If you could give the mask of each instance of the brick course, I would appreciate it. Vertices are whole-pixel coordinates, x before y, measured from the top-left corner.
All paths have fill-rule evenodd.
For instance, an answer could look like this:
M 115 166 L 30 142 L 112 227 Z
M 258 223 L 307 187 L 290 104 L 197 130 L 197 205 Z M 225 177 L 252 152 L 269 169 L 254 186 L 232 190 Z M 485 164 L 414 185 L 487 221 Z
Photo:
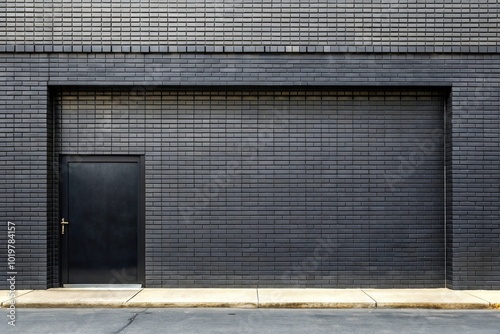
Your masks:
M 123 0 L 82 2 L 73 0 L 45 1 L 27 0 L 20 2 L 0 4 L 0 22 L 5 22 L 3 28 L 6 34 L 0 35 L 0 44 L 20 47 L 16 51 L 52 51 L 77 52 L 82 51 L 125 52 L 128 48 L 135 52 L 153 52 L 165 46 L 171 47 L 170 52 L 187 51 L 215 51 L 223 46 L 225 52 L 285 51 L 300 52 L 360 51 L 364 49 L 397 52 L 399 47 L 405 47 L 407 51 L 440 52 L 449 48 L 460 52 L 460 47 L 467 47 L 472 52 L 497 52 L 500 41 L 498 33 L 500 26 L 499 6 L 496 0 L 466 1 L 454 1 L 416 0 L 408 1 L 390 0 L 377 2 L 369 0 L 344 0 L 338 1 L 316 0 L 305 1 L 285 0 L 278 3 L 270 1 L 177 1 L 153 0 L 133 2 Z

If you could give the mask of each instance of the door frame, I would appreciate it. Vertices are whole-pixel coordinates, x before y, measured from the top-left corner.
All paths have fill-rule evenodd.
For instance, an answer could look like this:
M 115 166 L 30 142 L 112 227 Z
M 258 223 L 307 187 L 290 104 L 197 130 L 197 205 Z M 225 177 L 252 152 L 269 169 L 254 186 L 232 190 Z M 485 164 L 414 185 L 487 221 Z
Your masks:
M 58 218 L 55 229 L 59 242 L 59 285 L 62 286 L 68 283 L 67 271 L 63 269 L 68 268 L 68 243 L 67 238 L 62 237 L 60 223 L 63 217 L 63 213 L 67 213 L 68 209 L 68 201 L 64 199 L 64 195 L 68 194 L 67 169 L 67 164 L 73 162 L 73 163 L 100 162 L 134 162 L 138 164 L 138 203 L 137 242 L 137 277 L 138 283 L 145 287 L 145 160 L 144 155 L 70 155 L 60 154 L 59 159 L 59 203 Z

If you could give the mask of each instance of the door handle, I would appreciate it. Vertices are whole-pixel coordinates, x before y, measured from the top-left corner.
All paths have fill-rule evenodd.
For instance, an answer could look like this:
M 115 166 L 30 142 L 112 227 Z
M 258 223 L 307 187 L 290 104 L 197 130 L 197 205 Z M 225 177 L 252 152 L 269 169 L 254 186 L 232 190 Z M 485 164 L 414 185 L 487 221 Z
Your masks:
M 63 217 L 60 223 L 62 228 L 62 235 L 66 234 L 65 233 L 65 225 L 69 224 L 69 223 L 67 220 L 66 222 L 64 218 Z

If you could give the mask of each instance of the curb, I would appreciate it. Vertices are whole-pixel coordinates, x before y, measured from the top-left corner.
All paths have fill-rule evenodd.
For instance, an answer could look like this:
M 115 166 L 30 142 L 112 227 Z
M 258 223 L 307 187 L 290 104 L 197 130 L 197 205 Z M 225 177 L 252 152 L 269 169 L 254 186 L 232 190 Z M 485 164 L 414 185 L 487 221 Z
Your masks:
M 215 308 L 276 309 L 428 309 L 451 310 L 500 310 L 499 291 L 455 291 L 447 289 L 293 289 L 257 289 L 152 289 L 108 290 L 85 289 L 79 290 L 57 289 L 19 291 L 13 303 L 5 290 L 5 298 L 0 300 L 0 307 L 8 309 L 13 304 L 17 308 Z
M 124 304 L 112 303 L 96 303 L 92 304 L 80 303 L 47 303 L 42 302 L 38 303 L 16 303 L 16 308 L 20 309 L 39 308 L 49 308 L 53 309 L 58 308 L 230 308 L 253 309 L 412 309 L 457 310 L 500 310 L 500 304 L 487 305 L 479 304 L 416 304 L 412 303 L 404 304 L 384 304 L 380 305 L 352 303 L 339 303 L 335 304 L 315 303 L 282 303 L 258 305 L 252 304 L 235 304 L 220 302 L 222 303 L 200 303 L 196 304 L 190 303 L 171 303 L 167 302 L 159 303 L 128 303 Z M 3 302 L 0 308 L 8 309 L 11 305 Z

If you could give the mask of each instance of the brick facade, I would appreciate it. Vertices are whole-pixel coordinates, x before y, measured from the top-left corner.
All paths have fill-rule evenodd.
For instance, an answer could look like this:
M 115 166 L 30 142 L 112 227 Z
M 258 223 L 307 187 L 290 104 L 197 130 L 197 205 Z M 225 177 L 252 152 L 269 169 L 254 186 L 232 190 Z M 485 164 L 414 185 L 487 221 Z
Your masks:
M 322 90 L 329 99 L 340 91 L 370 96 L 376 92 L 385 96 L 396 95 L 400 101 L 402 91 L 424 92 L 421 98 L 445 94 L 435 105 L 447 111 L 438 124 L 446 124 L 445 150 L 433 152 L 432 158 L 440 157 L 444 169 L 439 182 L 446 181 L 446 192 L 432 194 L 439 197 L 447 210 L 424 221 L 431 226 L 440 219 L 440 228 L 429 239 L 418 235 L 413 240 L 424 240 L 437 245 L 436 237 L 442 239 L 441 247 L 432 247 L 433 254 L 417 253 L 413 277 L 410 263 L 395 276 L 387 271 L 389 263 L 399 263 L 391 255 L 393 251 L 369 243 L 361 236 L 343 240 L 362 253 L 351 252 L 330 259 L 324 270 L 330 273 L 335 266 L 334 279 L 324 280 L 321 270 L 290 281 L 289 285 L 335 287 L 373 286 L 382 288 L 389 277 L 392 286 L 432 287 L 445 285 L 455 289 L 500 289 L 500 207 L 500 138 L 500 70 L 498 6 L 494 0 L 475 4 L 428 1 L 402 5 L 398 2 L 363 6 L 344 1 L 333 7 L 331 2 L 281 3 L 282 11 L 268 3 L 221 5 L 203 2 L 206 7 L 177 2 L 175 6 L 162 1 L 145 1 L 136 9 L 114 4 L 113 9 L 105 2 L 83 8 L 80 2 L 67 1 L 35 2 L 26 1 L 1 12 L 5 17 L 0 46 L 0 130 L 1 220 L 16 222 L 18 288 L 43 288 L 58 286 L 57 197 L 54 159 L 60 153 L 124 153 L 143 150 L 150 160 L 146 168 L 162 168 L 161 160 L 154 159 L 155 146 L 140 143 L 155 143 L 156 130 L 161 136 L 157 149 L 161 153 L 165 135 L 157 126 L 132 137 L 114 131 L 102 142 L 86 141 L 87 145 L 63 135 L 65 102 L 76 93 L 81 103 L 92 96 L 109 99 L 118 87 L 126 89 L 127 111 L 132 107 L 130 95 L 153 101 L 160 98 L 162 106 L 172 92 L 188 92 L 193 96 L 209 90 L 213 100 L 229 105 L 234 97 L 226 92 L 237 91 L 237 101 L 254 90 L 273 97 L 273 108 L 281 105 L 275 94 L 287 96 L 302 89 L 313 95 Z M 178 256 L 176 262 L 168 255 L 168 225 L 155 218 L 158 208 L 152 204 L 147 208 L 146 281 L 149 286 L 284 286 L 282 276 L 292 273 L 314 255 L 313 241 L 328 234 L 328 225 L 343 223 L 337 218 L 314 224 L 314 229 L 308 230 L 305 225 L 296 227 L 304 236 L 305 246 L 293 254 L 269 243 L 278 232 L 269 232 L 269 220 L 256 227 L 257 241 L 249 249 L 255 256 L 247 267 L 227 276 L 228 266 L 239 265 L 228 256 L 225 266 L 208 261 L 199 276 L 193 274 L 198 269 L 187 266 L 194 258 Z M 208 258 L 221 260 L 223 251 L 215 237 Z M 339 264 L 360 262 L 368 270 L 354 273 Z M 408 255 L 420 247 L 400 239 L 399 248 Z M 164 190 L 151 187 L 151 196 L 159 195 L 160 203 L 169 203 Z M 224 238 L 226 244 L 237 239 L 234 231 L 226 228 Z M 147 103 L 146 110 L 134 110 L 137 117 L 150 117 Z M 210 227 L 214 220 L 200 212 L 200 219 Z M 271 254 L 276 260 L 272 268 L 267 265 L 266 254 Z M 316 211 L 311 207 L 306 219 L 315 222 Z M 278 159 L 279 146 L 265 153 Z M 81 127 L 75 129 L 83 139 L 89 134 Z M 307 133 L 314 146 L 314 126 Z M 203 114 L 197 109 L 192 116 L 202 120 Z M 311 110 L 324 112 L 325 105 L 321 104 Z M 97 126 L 92 117 L 85 126 Z M 111 17 L 100 26 L 101 16 Z M 0 235 L 0 243 L 5 244 L 5 233 Z M 430 275 L 423 277 L 421 270 L 429 270 Z M 284 240 L 291 244 L 292 232 Z M 181 257 L 187 267 L 180 270 Z M 5 282 L 5 270 L 0 279 Z

